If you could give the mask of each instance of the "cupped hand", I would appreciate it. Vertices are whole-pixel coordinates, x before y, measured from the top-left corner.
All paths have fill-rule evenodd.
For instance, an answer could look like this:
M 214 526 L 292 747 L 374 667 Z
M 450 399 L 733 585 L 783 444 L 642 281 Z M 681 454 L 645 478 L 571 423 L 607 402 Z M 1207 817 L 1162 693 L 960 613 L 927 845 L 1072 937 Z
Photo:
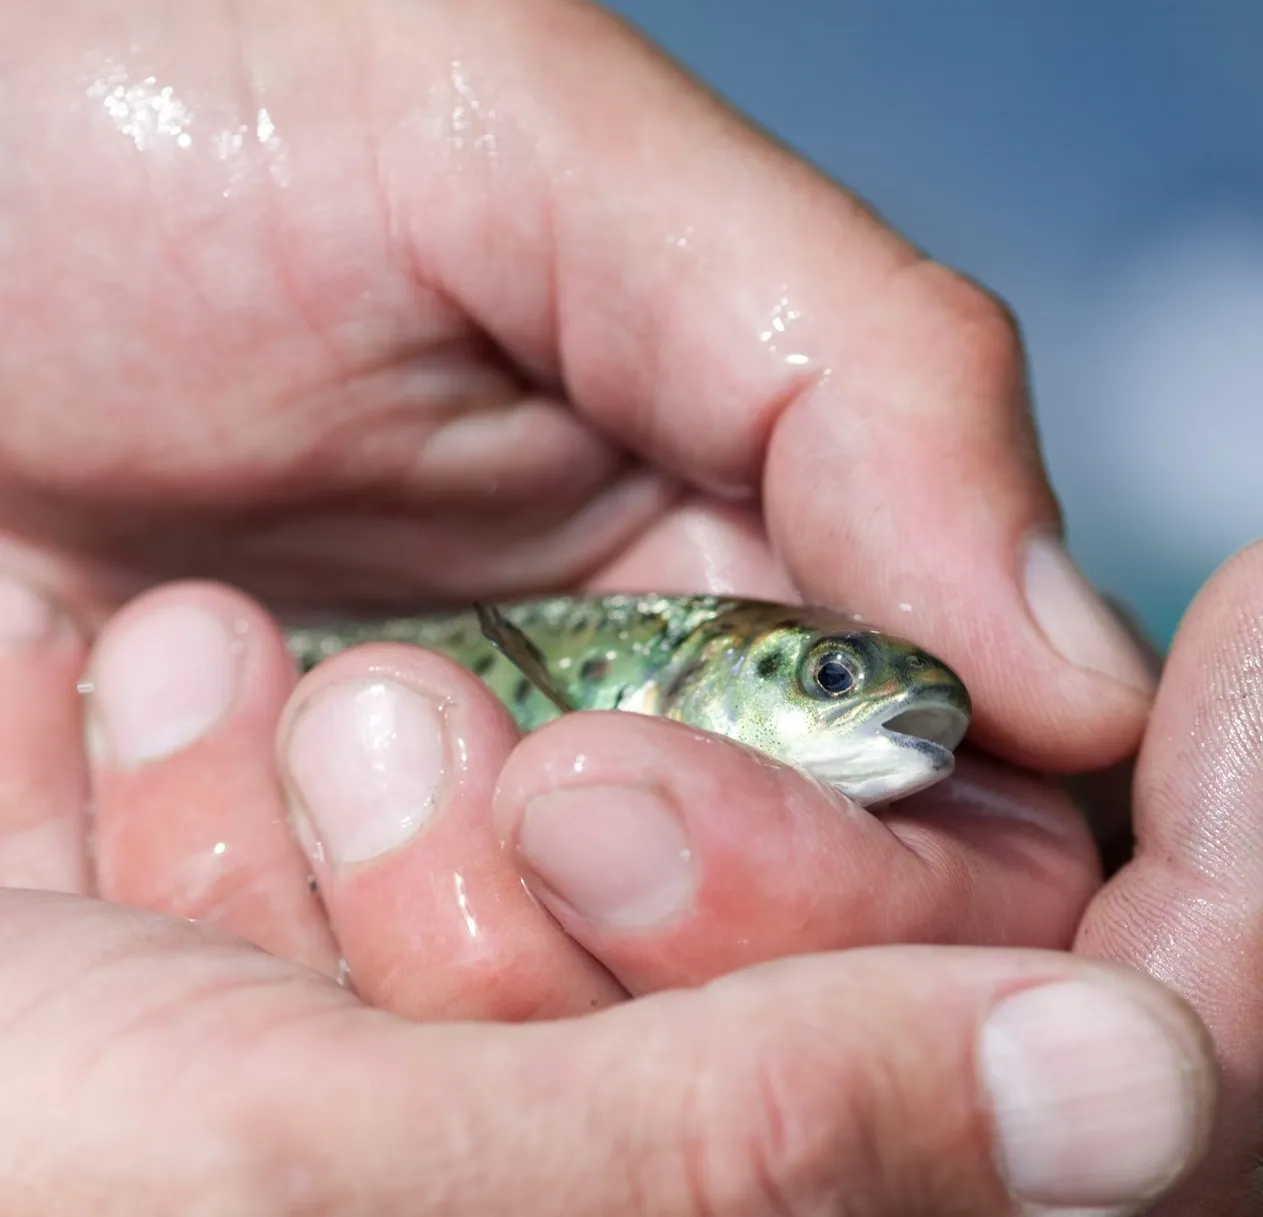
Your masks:
M 1163 1189 L 1197 1160 L 1213 1114 L 1214 1080 L 1204 1036 L 1187 1007 L 1156 985 L 1123 970 L 1051 953 L 896 947 L 795 959 L 736 974 L 703 989 L 658 995 L 578 1019 L 524 1025 L 416 1024 L 364 1006 L 332 981 L 194 925 L 78 898 L 27 892 L 0 892 L 0 1066 L 7 1080 L 0 1108 L 5 1150 L 0 1205 L 6 1213 L 61 1217 L 165 1217 L 173 1213 L 276 1215 L 546 1217 L 575 1214 L 746 1217 L 757 1214 L 914 1213 L 1009 1217 L 1015 1197 L 1064 1205 L 1109 1205 Z
M 1135 772 L 1131 812 L 1135 855 L 1090 902 L 1074 949 L 1140 968 L 1182 995 L 1198 1010 L 1215 1041 L 1223 1082 L 1223 1099 L 1213 1151 L 1200 1172 L 1167 1203 L 1154 1209 L 1155 1217 L 1252 1217 L 1263 1209 L 1263 881 L 1263 577 L 1263 543 L 1254 543 L 1215 573 L 1188 613 L 1172 646 Z
M 52 5 L 8 4 L 0 67 L 0 526 L 6 570 L 41 585 L 91 624 L 149 583 L 187 575 L 220 577 L 283 609 L 494 597 L 588 582 L 801 597 L 856 611 L 937 651 L 967 677 L 977 708 L 975 739 L 1013 760 L 1060 772 L 1110 764 L 1136 746 L 1151 682 L 1126 640 L 1065 558 L 1028 411 L 1019 343 L 1004 310 L 973 285 L 927 260 L 836 187 L 741 121 L 607 15 L 566 0 L 171 4 L 148 0 L 70 0 Z M 739 536 L 727 558 L 700 572 L 679 557 L 692 532 L 731 526 Z
M 345 965 L 360 995 L 411 1017 L 518 1018 L 571 1015 L 635 994 L 701 983 L 749 964 L 794 954 L 881 943 L 927 942 L 1067 948 L 1101 876 L 1091 839 L 1069 798 L 1053 786 L 979 758 L 965 758 L 951 780 L 875 818 L 821 783 L 721 739 L 670 722 L 622 713 L 570 715 L 522 739 L 506 710 L 478 678 L 436 654 L 394 645 L 363 646 L 324 663 L 298 685 L 278 627 L 259 605 L 220 585 L 172 585 L 139 597 L 105 627 L 91 666 L 95 862 L 100 894 L 121 903 L 215 921 L 265 948 L 335 974 Z
M 511 724 L 477 682 L 437 657 L 400 648 L 368 647 L 336 659 L 294 687 L 275 627 L 258 606 L 221 587 L 165 588 L 134 603 L 104 632 L 94 665 L 99 858 L 104 892 L 164 911 L 213 919 L 337 975 L 341 957 L 366 998 L 413 1017 L 552 1018 L 616 1003 L 626 995 L 695 984 L 763 958 L 851 946 L 834 960 L 900 959 L 930 974 L 961 949 L 875 951 L 866 944 L 906 937 L 1054 946 L 1095 883 L 1082 828 L 1056 791 L 982 761 L 967 761 L 957 778 L 903 805 L 883 823 L 740 751 L 666 723 L 574 715 L 516 744 Z M 1195 604 L 1174 645 L 1136 772 L 1135 857 L 1087 903 L 1076 951 L 1125 963 L 1186 997 L 1212 1033 L 1223 1093 L 1207 1160 L 1157 1212 L 1170 1217 L 1251 1217 L 1259 1205 L 1257 1116 L 1263 1094 L 1263 980 L 1258 969 L 1263 856 L 1257 846 L 1263 759 L 1252 724 L 1262 716 L 1263 625 L 1263 544 L 1227 564 Z M 1137 1114 L 1153 1100 L 1128 1072 L 1127 1043 L 1143 1060 L 1149 1043 L 1126 1035 L 1100 1056 L 1068 1039 L 1100 1021 L 1091 1000 L 1077 997 L 1031 1035 L 1056 1057 L 1067 1105 L 1048 1125 L 1031 1118 L 1028 1147 L 1040 1202 L 1107 1204 L 1095 1171 L 1136 1162 L 1143 1146 L 1167 1146 Z M 239 666 L 216 702 L 197 699 L 199 652 L 160 646 L 196 621 L 206 641 L 226 640 Z M 866 1100 L 903 1095 L 921 1123 L 939 1112 L 930 1091 L 906 1092 L 876 1045 L 866 1060 L 883 1080 L 861 1089 Z M 282 716 L 280 768 L 307 857 L 289 831 L 270 753 L 273 724 Z M 1051 1128 L 1085 1131 L 1097 1157 L 1062 1157 Z M 879 1027 L 908 997 L 852 993 Z M 995 948 L 970 956 L 966 971 L 1014 956 Z M 933 1051 L 937 1034 L 928 1026 L 904 1051 Z M 1132 1175 L 1128 1196 L 1137 1200 L 1155 1180 Z M 1074 1196 L 1050 1189 L 1052 1178 L 1084 1185 Z M 328 921 L 305 880 L 318 875 Z M 873 1136 L 866 1108 L 849 1127 Z M 1196 1089 L 1208 1083 L 1195 1065 L 1184 1079 Z M 1089 1105 L 1114 1104 L 1113 1123 Z M 1014 1065 L 1028 1084 L 1045 1076 Z
M 917 637 L 966 675 L 977 704 L 977 739 L 1009 759 L 1060 771 L 1102 765 L 1127 753 L 1149 707 L 1149 678 L 1055 542 L 1056 517 L 1029 424 L 1018 347 L 1010 322 L 979 290 L 925 260 L 829 183 L 743 125 L 620 27 L 588 7 L 543 3 L 11 7 L 12 49 L 0 50 L 0 108 L 8 173 L 0 202 L 0 523 L 6 569 L 17 580 L 0 595 L 4 713 L 0 879 L 85 890 L 91 857 L 107 894 L 239 927 L 279 953 L 334 971 L 344 957 L 358 987 L 407 1014 L 498 1017 L 574 1013 L 628 994 L 692 984 L 761 958 L 899 938 L 1062 945 L 1096 879 L 1082 828 L 1056 794 L 985 764 L 885 827 L 775 769 L 681 731 L 638 723 L 632 770 L 600 721 L 567 721 L 516 748 L 507 723 L 464 677 L 399 650 L 351 656 L 307 683 L 289 714 L 283 752 L 291 803 L 313 858 L 319 894 L 289 833 L 268 761 L 271 732 L 289 689 L 273 626 L 259 608 L 215 588 L 191 596 L 115 670 L 165 721 L 109 706 L 107 636 L 94 662 L 97 822 L 92 854 L 81 813 L 86 776 L 73 757 L 85 638 L 124 598 L 172 576 L 213 573 L 253 590 L 273 607 L 369 606 L 566 585 L 725 589 L 830 602 Z M 871 1175 L 875 1207 L 943 1196 L 948 1210 L 1003 1211 L 997 1151 L 1011 1186 L 1042 1201 L 1105 1204 L 1166 1183 L 1195 1156 L 1212 1089 L 1194 1036 L 1161 993 L 1142 996 L 1164 1036 L 1127 1025 L 1079 991 L 1024 1013 L 1069 1028 L 1066 1060 L 1085 1063 L 1086 1098 L 1064 1063 L 1021 1057 L 1019 1093 L 996 1106 L 972 1079 L 976 1029 L 1000 991 L 1060 959 L 881 952 L 784 965 L 806 988 L 745 981 L 781 1020 L 766 1024 L 722 1003 L 723 988 L 632 1005 L 559 1030 L 519 1028 L 518 1058 L 499 1028 L 407 1029 L 430 1038 L 411 1058 L 391 1022 L 384 1049 L 346 1050 L 327 1092 L 289 1085 L 328 1044 L 308 1042 L 271 1075 L 261 1055 L 207 1055 L 223 1085 L 229 1153 L 271 1157 L 287 1188 L 374 1174 L 364 1137 L 409 1128 L 366 1203 L 434 1181 L 472 1199 L 466 1212 L 525 1211 L 479 1191 L 485 1162 L 524 1163 L 541 1196 L 571 1212 L 611 1183 L 673 1212 L 652 1190 L 666 1152 L 689 1145 L 698 1094 L 751 1113 L 756 1178 L 721 1179 L 720 1200 L 760 1211 L 741 1189 L 769 1186 L 793 1205 Z M 627 1139 L 614 1117 L 608 1158 L 578 1159 L 566 1137 L 508 1142 L 487 1158 L 449 1153 L 437 1174 L 414 1153 L 456 1094 L 417 1075 L 462 1080 L 469 1117 L 439 1128 L 441 1138 L 516 1115 L 494 1101 L 503 1071 L 528 1075 L 520 1111 L 543 1099 L 589 1137 L 584 1097 L 659 1133 L 629 1182 Z M 683 833 L 689 866 L 645 903 L 644 889 L 611 893 L 566 826 L 603 815 L 631 849 L 657 815 L 659 846 Z M 363 757 L 321 754 L 340 727 L 375 712 L 399 716 L 410 778 L 381 776 L 377 822 L 397 835 L 358 840 L 345 792 L 363 783 Z M 642 1018 L 634 1067 L 652 1065 L 703 1090 L 683 1094 L 677 1118 L 600 1085 L 614 1053 L 627 1050 L 627 1022 Z M 123 969 L 118 1024 L 101 1018 L 102 1061 L 122 1028 L 198 1018 L 189 996 Z M 147 945 L 171 927 L 117 919 L 126 913 L 22 897 L 15 936 L 71 909 L 72 939 L 138 926 Z M 732 1092 L 680 1071 L 717 1025 L 734 1032 L 714 1059 L 754 1071 Z M 862 1033 L 829 1058 L 857 1071 L 831 1074 L 810 1056 L 811 1034 L 845 1025 Z M 1105 1104 L 1092 1147 L 1057 1139 L 1082 1127 L 1045 1100 Z M 682 1205 L 712 1202 L 711 1155 L 687 1159 Z M 151 1068 L 157 1089 L 206 1032 L 176 1032 Z M 808 1062 L 763 1068 L 754 1026 Z M 789 1149 L 789 1181 L 757 1151 L 766 1126 Z M 523 1037 L 596 1045 L 558 1085 L 566 1055 Z M 930 1106 L 949 1131 L 928 1147 L 906 1130 Z M 166 1108 L 139 1109 L 131 1129 L 150 1150 Z M 821 1080 L 834 1123 L 822 1123 L 795 1069 Z M 271 1007 L 234 995 L 248 1030 L 272 1021 Z M 1170 1086 L 1160 1046 L 1174 1041 L 1189 1082 Z M 350 1136 L 337 1169 L 313 1123 Z M 400 1120 L 351 1124 L 377 1094 Z M 28 993 L 71 954 L 32 960 Z M 64 1005 L 70 1037 L 103 1007 Z M 1013 1061 L 1026 1050 L 1019 1023 L 996 1038 Z M 891 1160 L 872 1153 L 871 1129 L 895 1129 Z M 353 1002 L 306 978 L 281 990 Z M 104 1078 L 103 1110 L 117 1110 L 112 1078 L 135 1073 L 136 1060 Z M 439 950 L 439 967 L 417 979 L 418 948 Z M 287 1117 L 269 1107 L 270 1085 L 295 1099 Z M 1147 1124 L 1113 1102 L 1131 1086 Z M 541 807 L 538 780 L 569 782 Z M 566 1155 L 571 1193 L 548 1168 Z

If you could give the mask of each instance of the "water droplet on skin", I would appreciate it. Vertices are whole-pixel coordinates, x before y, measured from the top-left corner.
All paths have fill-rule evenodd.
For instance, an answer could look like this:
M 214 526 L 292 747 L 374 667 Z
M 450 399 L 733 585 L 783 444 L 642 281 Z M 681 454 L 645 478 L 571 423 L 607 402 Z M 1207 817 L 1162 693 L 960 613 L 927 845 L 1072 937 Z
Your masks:
M 228 160 L 240 153 L 245 144 L 248 128 L 243 124 L 233 130 L 217 132 L 210 137 L 212 152 L 217 159 Z
M 192 111 L 170 85 L 160 85 L 153 74 L 134 80 L 120 63 L 107 59 L 101 75 L 88 86 L 87 97 L 99 104 L 114 127 L 140 151 L 148 151 L 167 144 L 182 151 L 192 148 L 193 140 L 190 128 L 193 122 Z
M 758 335 L 759 342 L 771 353 L 777 356 L 787 365 L 801 367 L 808 365 L 811 361 L 808 355 L 794 348 L 791 332 L 796 323 L 802 319 L 803 312 L 791 303 L 786 285 L 782 285 L 782 294 L 773 306 L 767 320 Z
M 232 198 L 252 174 L 252 163 L 245 151 L 251 134 L 249 126 L 243 123 L 233 128 L 212 133 L 209 137 L 209 144 L 213 158 L 223 163 L 228 179 L 220 191 L 223 198 Z
M 695 230 L 692 225 L 688 225 L 676 233 L 669 233 L 666 238 L 666 242 L 669 246 L 681 250 L 691 249 Z
M 497 152 L 495 137 L 489 127 L 496 117 L 495 111 L 484 106 L 471 84 L 462 60 L 452 60 L 448 76 L 455 96 L 449 122 L 450 132 L 449 143 L 454 152 L 464 152 L 468 146 L 484 153 L 493 160 Z
M 467 888 L 464 876 L 459 872 L 454 872 L 453 877 L 457 905 L 463 918 L 469 938 L 476 940 L 481 937 L 481 930 L 478 922 L 469 904 Z
M 264 107 L 260 107 L 256 115 L 255 126 L 255 135 L 258 145 L 266 152 L 268 172 L 275 184 L 285 187 L 290 184 L 288 160 L 288 153 L 285 145 L 277 133 L 277 126 L 270 112 Z
M 468 742 L 463 734 L 456 733 L 453 739 L 453 745 L 456 755 L 456 767 L 459 772 L 464 773 L 468 771 L 469 765 L 469 753 Z

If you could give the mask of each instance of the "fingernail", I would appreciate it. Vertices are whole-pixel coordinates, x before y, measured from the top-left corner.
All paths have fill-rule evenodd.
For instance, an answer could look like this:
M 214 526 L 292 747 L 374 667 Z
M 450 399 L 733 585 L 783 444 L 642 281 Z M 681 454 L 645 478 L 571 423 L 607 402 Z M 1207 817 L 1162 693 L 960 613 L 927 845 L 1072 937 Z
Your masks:
M 95 733 L 113 764 L 123 768 L 133 768 L 174 754 L 201 737 L 223 717 L 235 699 L 242 642 L 216 614 L 193 603 L 157 607 L 126 619 L 117 629 L 107 633 L 93 661 L 91 681 Z
M 37 641 L 49 634 L 58 615 L 50 603 L 26 585 L 6 576 L 0 576 L 0 646 L 21 647 Z
M 541 899 L 558 898 L 585 919 L 616 928 L 633 929 L 659 924 L 686 907 L 695 885 L 694 859 L 680 818 L 662 795 L 644 789 L 592 786 L 556 790 L 533 798 L 525 807 L 517 843 L 520 856 L 542 884 Z
M 1143 1007 L 1113 987 L 1070 980 L 1025 991 L 998 1004 L 982 1028 L 979 1049 L 981 1073 L 991 1101 L 999 1167 L 1016 1198 L 1028 1203 L 1027 1214 L 1098 1207 L 1107 1212 L 1123 1212 L 1157 1195 L 1178 1177 L 1195 1152 L 1200 1125 L 1194 1087 L 1196 1066 L 1168 1032 Z
M 1150 635 L 1136 612 L 1117 596 L 1102 593 L 1101 598 L 1135 648 L 1145 666 L 1148 676 L 1155 684 L 1159 682 L 1165 665 L 1166 656 Z
M 1154 682 L 1148 666 L 1125 629 L 1087 581 L 1057 538 L 1041 533 L 1028 540 L 1024 556 L 1025 593 L 1031 614 L 1052 647 L 1074 666 L 1100 673 L 1147 694 L 1153 691 Z
M 300 840 L 315 858 L 342 867 L 369 860 L 394 850 L 414 836 L 436 811 L 448 761 L 443 717 L 426 694 L 389 679 L 333 684 L 314 694 L 296 715 L 285 748 L 286 769 L 295 801 L 294 813 Z

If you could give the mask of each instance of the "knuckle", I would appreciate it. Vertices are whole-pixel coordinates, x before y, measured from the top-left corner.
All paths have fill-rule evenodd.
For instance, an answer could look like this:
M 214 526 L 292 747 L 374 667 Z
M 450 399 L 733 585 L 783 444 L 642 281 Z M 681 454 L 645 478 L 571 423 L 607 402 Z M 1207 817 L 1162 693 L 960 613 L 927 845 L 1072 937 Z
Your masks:
M 816 1217 L 823 1213 L 846 1217 L 858 1200 L 873 1201 L 860 1164 L 879 1160 L 855 1108 L 856 1092 L 836 1085 L 836 1068 L 823 1068 L 813 1053 L 768 1044 L 746 1060 L 739 1083 L 733 1074 L 731 1053 L 715 1052 L 697 1069 L 685 1108 L 682 1169 L 688 1217 L 750 1217 L 754 1214 L 774 1214 L 778 1217 Z
M 927 323 L 932 331 L 941 329 L 950 339 L 945 347 L 959 366 L 959 375 L 973 383 L 1001 383 L 1019 390 L 1025 383 L 1025 365 L 1021 330 L 1016 317 L 1005 301 L 976 282 L 937 263 L 921 263 L 917 272 L 919 301 L 927 316 Z
M 1027 363 L 1019 323 L 1009 306 L 995 294 L 959 273 L 927 260 L 909 268 L 908 316 L 915 317 L 908 330 L 915 333 L 921 383 L 933 382 L 934 390 L 918 400 L 936 402 L 940 420 L 961 443 L 967 443 L 982 464 L 1010 471 L 1018 491 L 1040 518 L 1058 519 L 1059 510 L 1046 475 L 1039 434 L 1030 406 Z

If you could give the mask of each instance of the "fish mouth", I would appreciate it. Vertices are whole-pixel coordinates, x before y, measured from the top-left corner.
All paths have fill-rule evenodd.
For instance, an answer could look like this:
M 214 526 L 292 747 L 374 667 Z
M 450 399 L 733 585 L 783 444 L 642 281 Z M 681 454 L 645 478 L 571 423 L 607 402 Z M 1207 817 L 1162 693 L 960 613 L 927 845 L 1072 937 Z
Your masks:
M 965 737 L 970 723 L 970 715 L 952 703 L 936 702 L 898 711 L 882 723 L 880 731 L 899 746 L 913 748 L 930 756 L 938 756 L 946 752 L 949 765 L 955 750 Z
M 880 780 L 870 781 L 861 801 L 867 806 L 888 802 L 895 798 L 904 798 L 927 788 L 951 775 L 955 766 L 955 750 L 965 737 L 970 723 L 970 714 L 955 703 L 938 699 L 898 710 L 883 721 L 876 735 L 898 750 Z
M 892 707 L 886 716 L 855 732 L 847 742 L 837 741 L 802 758 L 804 767 L 860 805 L 867 807 L 885 804 L 924 790 L 952 774 L 955 766 L 954 749 L 963 741 L 970 723 L 970 713 L 955 698 L 923 697 Z

